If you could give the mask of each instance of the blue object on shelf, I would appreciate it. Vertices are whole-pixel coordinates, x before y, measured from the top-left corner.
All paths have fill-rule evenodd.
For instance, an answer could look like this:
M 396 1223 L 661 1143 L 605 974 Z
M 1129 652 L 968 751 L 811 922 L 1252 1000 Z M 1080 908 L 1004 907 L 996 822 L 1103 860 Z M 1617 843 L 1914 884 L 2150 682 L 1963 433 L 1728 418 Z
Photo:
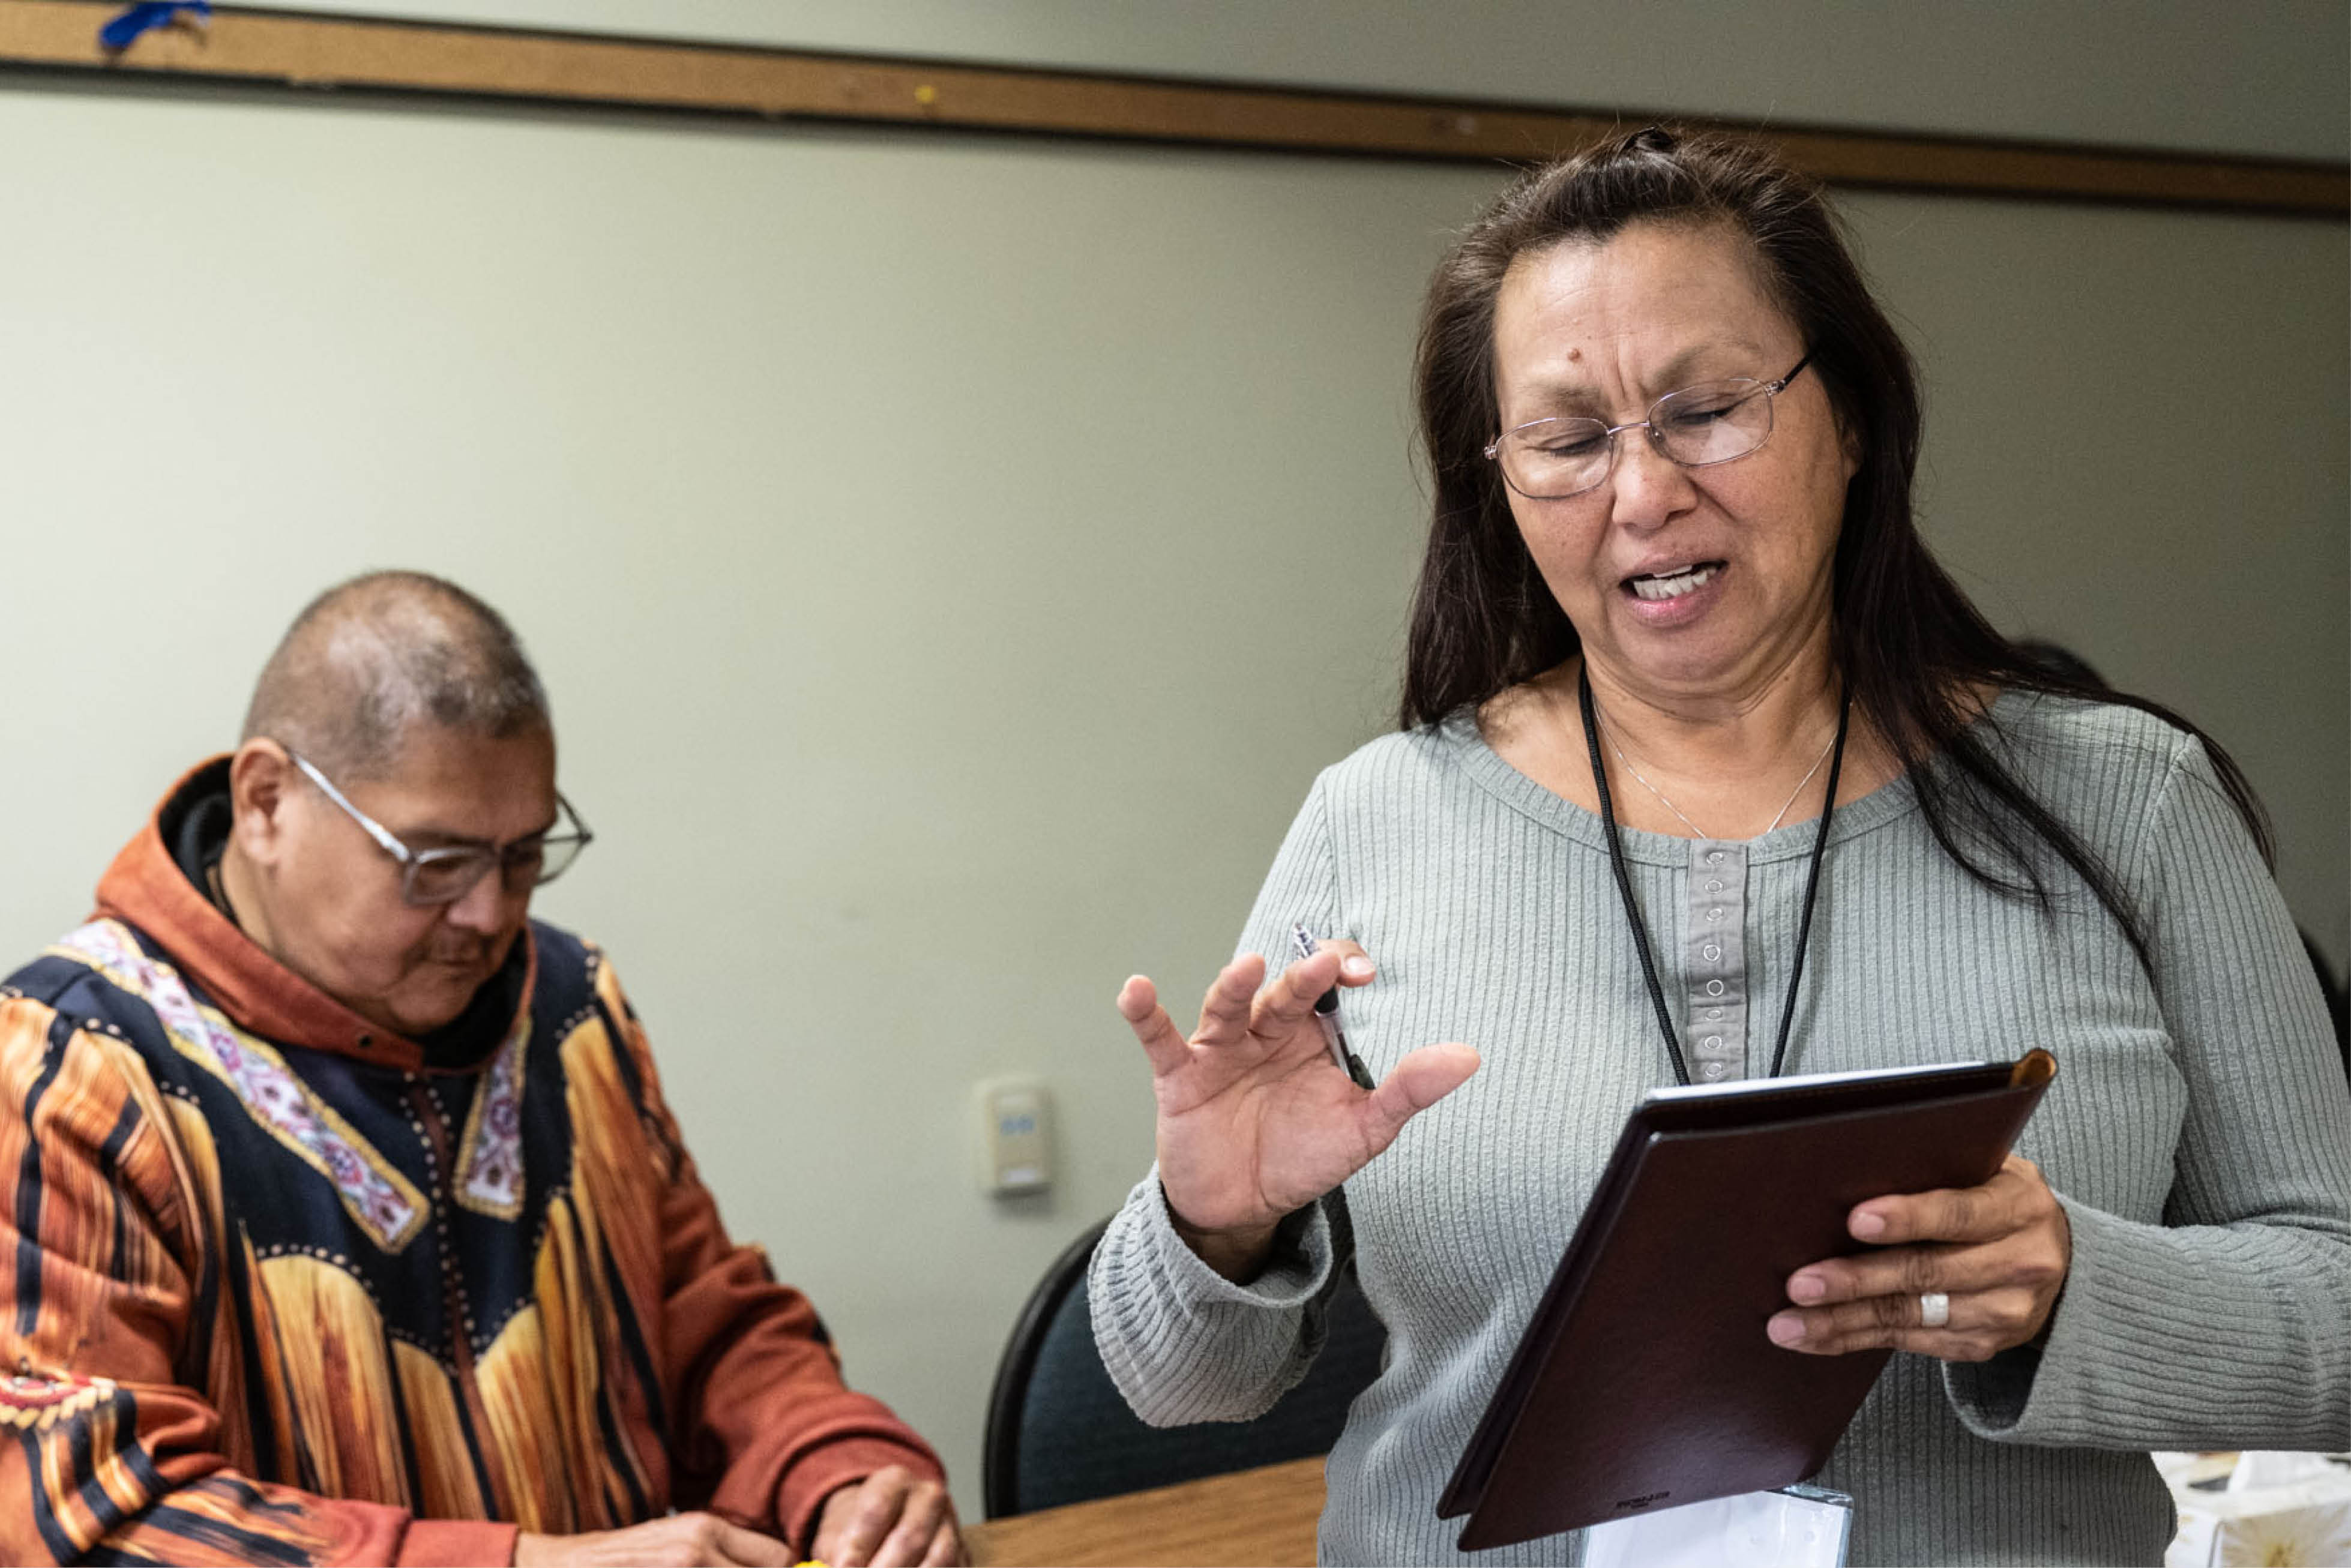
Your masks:
M 197 18 L 209 18 L 212 13 L 211 0 L 148 0 L 131 5 L 102 26 L 99 34 L 101 47 L 110 53 L 120 53 L 144 33 L 172 23 L 183 12 L 193 13 Z

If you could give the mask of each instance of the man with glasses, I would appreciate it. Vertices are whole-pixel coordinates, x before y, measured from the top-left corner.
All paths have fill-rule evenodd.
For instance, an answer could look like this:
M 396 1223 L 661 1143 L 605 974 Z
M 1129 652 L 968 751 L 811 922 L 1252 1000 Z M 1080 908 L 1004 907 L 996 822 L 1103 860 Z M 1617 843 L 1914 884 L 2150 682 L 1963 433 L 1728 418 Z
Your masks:
M 730 1243 L 662 1098 L 642 1029 L 598 949 L 527 916 L 533 890 L 573 862 L 592 834 L 555 787 L 556 747 L 544 690 L 506 622 L 463 589 L 417 573 L 374 573 L 329 591 L 299 616 L 261 676 L 237 750 L 187 775 L 103 877 L 95 915 L 0 989 L 0 1240 L 9 1243 L 0 1330 L 0 1561 L 515 1562 L 956 1563 L 961 1548 L 935 1456 L 883 1406 L 844 1387 L 822 1323 L 756 1249 Z

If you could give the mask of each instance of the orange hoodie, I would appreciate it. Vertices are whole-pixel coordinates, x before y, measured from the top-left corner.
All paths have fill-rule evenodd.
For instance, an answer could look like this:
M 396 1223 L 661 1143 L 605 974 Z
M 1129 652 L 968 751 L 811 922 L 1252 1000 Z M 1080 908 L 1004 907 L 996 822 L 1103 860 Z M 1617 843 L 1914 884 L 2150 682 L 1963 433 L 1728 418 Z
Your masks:
M 272 960 L 214 907 L 172 859 L 158 822 L 175 802 L 220 785 L 217 761 L 185 778 L 102 879 L 99 915 L 0 988 L 0 1562 L 61 1562 L 98 1551 L 176 1563 L 479 1563 L 510 1562 L 517 1529 L 565 1533 L 622 1526 L 697 1507 L 806 1547 L 825 1495 L 891 1463 L 937 1478 L 937 1459 L 884 1406 L 845 1388 L 823 1327 L 802 1295 L 775 1282 L 763 1252 L 730 1242 L 663 1100 L 643 1030 L 598 949 L 549 925 L 532 925 L 522 1005 L 498 1049 L 465 1071 L 434 1071 L 418 1045 L 371 1025 Z

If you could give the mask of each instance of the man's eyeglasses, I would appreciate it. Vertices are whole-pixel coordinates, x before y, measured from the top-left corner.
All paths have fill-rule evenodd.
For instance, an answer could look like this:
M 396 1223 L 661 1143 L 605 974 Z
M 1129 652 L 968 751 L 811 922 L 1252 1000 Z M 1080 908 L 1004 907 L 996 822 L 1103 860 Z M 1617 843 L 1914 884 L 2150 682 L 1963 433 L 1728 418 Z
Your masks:
M 1682 389 L 1661 397 L 1650 407 L 1646 420 L 1614 426 L 1591 417 L 1549 417 L 1515 427 L 1484 448 L 1484 456 L 1499 462 L 1507 484 L 1531 499 L 1562 499 L 1599 486 L 1612 472 L 1619 434 L 1641 428 L 1657 452 L 1685 467 L 1707 466 L 1747 455 L 1763 445 L 1772 431 L 1772 400 L 1809 364 L 1809 352 L 1790 371 L 1772 382 L 1736 377 Z
M 287 754 L 301 772 L 402 865 L 403 900 L 412 906 L 435 906 L 457 902 L 495 869 L 508 890 L 546 883 L 562 873 L 591 841 L 594 835 L 559 792 L 556 800 L 569 830 L 533 835 L 501 848 L 473 843 L 413 850 L 351 803 L 320 770 L 288 747 Z

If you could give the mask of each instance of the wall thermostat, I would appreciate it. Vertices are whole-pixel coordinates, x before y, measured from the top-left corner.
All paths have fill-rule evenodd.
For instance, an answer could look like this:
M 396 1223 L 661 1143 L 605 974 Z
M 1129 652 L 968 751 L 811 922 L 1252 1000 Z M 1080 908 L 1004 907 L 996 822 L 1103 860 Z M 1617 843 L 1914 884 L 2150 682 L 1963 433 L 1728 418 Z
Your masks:
M 981 1082 L 976 1088 L 976 1100 L 980 1120 L 980 1184 L 983 1191 L 1004 1196 L 1040 1192 L 1050 1187 L 1052 1132 L 1050 1092 L 1041 1082 L 1031 1078 L 1002 1078 Z

